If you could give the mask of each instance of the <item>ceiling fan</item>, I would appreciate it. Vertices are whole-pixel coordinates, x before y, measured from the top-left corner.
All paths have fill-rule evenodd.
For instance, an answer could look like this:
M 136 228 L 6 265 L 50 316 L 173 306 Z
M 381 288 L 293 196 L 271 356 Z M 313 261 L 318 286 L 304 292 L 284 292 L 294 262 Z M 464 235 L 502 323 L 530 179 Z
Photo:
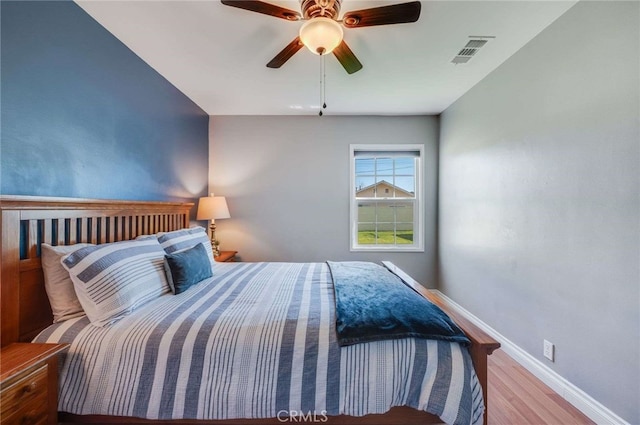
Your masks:
M 280 52 L 266 66 L 270 68 L 279 68 L 305 45 L 314 53 L 320 55 L 325 55 L 332 52 L 347 72 L 351 74 L 362 69 L 362 65 L 343 39 L 343 26 L 347 28 L 353 28 L 415 22 L 419 19 L 421 8 L 421 3 L 416 1 L 347 12 L 343 15 L 342 19 L 338 19 L 342 0 L 300 0 L 302 13 L 258 0 L 220 0 L 225 5 L 272 16 L 289 21 L 306 21 L 300 29 L 299 35 Z

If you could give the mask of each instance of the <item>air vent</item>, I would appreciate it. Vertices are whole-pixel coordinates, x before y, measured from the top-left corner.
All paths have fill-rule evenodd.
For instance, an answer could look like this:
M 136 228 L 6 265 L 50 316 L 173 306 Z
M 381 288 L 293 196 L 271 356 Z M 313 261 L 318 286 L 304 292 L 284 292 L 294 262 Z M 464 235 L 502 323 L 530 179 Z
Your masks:
M 477 39 L 473 40 L 471 40 L 467 43 L 465 47 L 468 48 L 478 49 L 484 46 L 487 42 L 487 40 Z
M 476 52 L 479 49 L 466 48 L 464 49 L 462 49 L 458 54 L 458 56 L 473 56 Z
M 488 39 L 496 38 L 493 36 L 469 36 L 470 40 L 466 44 L 458 53 L 453 59 L 450 63 L 457 64 L 463 64 L 468 62 L 478 51 L 481 48 L 490 40 Z

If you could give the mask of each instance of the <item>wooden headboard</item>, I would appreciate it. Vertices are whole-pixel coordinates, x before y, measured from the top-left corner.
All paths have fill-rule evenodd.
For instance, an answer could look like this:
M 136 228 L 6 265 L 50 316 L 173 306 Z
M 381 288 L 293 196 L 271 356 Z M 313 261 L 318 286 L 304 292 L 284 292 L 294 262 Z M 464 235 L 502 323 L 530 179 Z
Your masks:
M 0 292 L 1 347 L 17 341 L 29 341 L 54 321 L 45 289 L 40 259 L 40 244 L 45 243 L 53 245 L 70 245 L 83 242 L 96 244 L 135 239 L 139 235 L 175 230 L 189 227 L 189 212 L 194 203 L 101 200 L 85 199 L 14 196 L 1 195 L 0 200 L 1 219 L 0 232 L 1 245 L 0 252 L 1 263 Z

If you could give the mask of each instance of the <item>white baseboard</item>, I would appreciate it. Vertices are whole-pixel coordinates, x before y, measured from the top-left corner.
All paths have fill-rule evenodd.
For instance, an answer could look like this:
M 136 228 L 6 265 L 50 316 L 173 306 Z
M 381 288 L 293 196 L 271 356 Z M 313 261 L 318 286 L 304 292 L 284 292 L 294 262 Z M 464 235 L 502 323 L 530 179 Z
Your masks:
M 517 362 L 592 420 L 598 424 L 629 425 L 626 421 L 607 408 L 570 382 L 492 328 L 438 290 L 434 290 L 440 296 L 447 301 L 461 314 L 501 343 L 501 349 Z

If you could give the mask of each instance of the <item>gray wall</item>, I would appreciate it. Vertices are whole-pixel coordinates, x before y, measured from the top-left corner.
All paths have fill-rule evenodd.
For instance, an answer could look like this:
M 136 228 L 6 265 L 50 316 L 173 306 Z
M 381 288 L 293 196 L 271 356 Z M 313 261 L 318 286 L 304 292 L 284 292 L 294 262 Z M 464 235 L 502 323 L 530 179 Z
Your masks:
M 440 286 L 444 292 L 501 333 L 627 421 L 640 424 L 640 292 L 640 277 L 639 84 L 639 2 L 580 2 L 445 111 L 441 117 L 439 228 Z M 556 363 L 551 363 L 542 357 L 543 338 L 556 344 Z
M 217 223 L 222 249 L 238 250 L 244 261 L 286 261 L 371 260 L 390 259 L 426 286 L 435 286 L 435 264 L 438 118 L 426 116 L 407 117 L 263 116 L 213 116 L 210 121 L 210 188 L 217 194 L 226 196 L 232 218 Z M 349 144 L 372 143 L 425 144 L 424 198 L 425 202 L 425 253 L 350 253 L 349 245 Z

